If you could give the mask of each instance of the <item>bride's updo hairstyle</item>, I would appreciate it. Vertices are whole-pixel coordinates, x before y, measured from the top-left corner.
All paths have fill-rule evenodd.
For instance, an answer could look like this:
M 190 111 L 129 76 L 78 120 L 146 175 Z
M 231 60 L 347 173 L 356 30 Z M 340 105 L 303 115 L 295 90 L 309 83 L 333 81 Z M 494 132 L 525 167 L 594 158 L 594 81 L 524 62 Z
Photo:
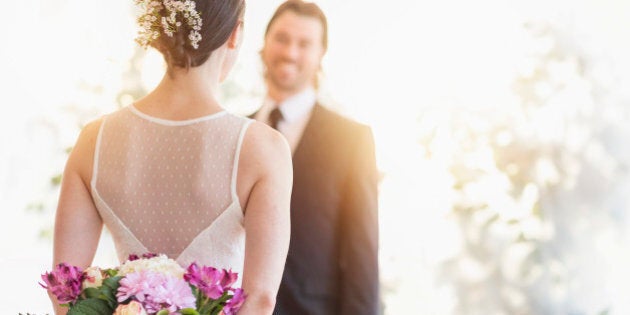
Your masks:
M 167 64 L 169 71 L 176 67 L 187 68 L 201 66 L 210 56 L 212 52 L 223 45 L 229 38 L 232 32 L 241 21 L 245 10 L 245 0 L 188 0 L 184 1 L 162 0 L 136 0 L 136 2 L 143 5 L 151 13 L 149 21 L 139 19 L 140 26 L 144 28 L 144 38 L 138 41 L 144 46 L 151 46 L 161 52 Z M 198 22 L 191 22 L 194 16 Z M 174 7 L 178 8 L 175 10 L 166 10 Z M 171 27 L 164 26 L 170 23 Z M 194 40 L 196 35 L 198 40 Z

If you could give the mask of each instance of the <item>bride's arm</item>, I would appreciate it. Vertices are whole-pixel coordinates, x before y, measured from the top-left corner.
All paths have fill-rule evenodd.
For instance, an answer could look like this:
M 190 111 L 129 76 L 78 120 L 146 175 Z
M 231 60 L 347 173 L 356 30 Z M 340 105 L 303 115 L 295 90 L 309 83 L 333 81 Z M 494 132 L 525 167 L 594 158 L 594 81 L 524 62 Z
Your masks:
M 63 262 L 83 268 L 90 266 L 94 257 L 102 229 L 102 221 L 92 199 L 89 188 L 89 181 L 91 177 L 93 156 L 99 123 L 93 123 L 86 126 L 82 131 L 66 163 L 62 179 L 61 189 L 56 212 L 54 232 L 53 259 L 53 267 L 59 263 Z M 66 314 L 67 308 L 60 308 L 55 297 L 51 296 L 55 310 L 55 314 Z
M 245 209 L 245 217 L 244 221 L 246 232 L 245 261 L 243 275 L 243 288 L 247 297 L 238 315 L 251 315 L 272 314 L 284 268 L 288 250 L 290 229 L 290 200 L 293 178 L 291 154 L 288 144 L 283 136 L 265 125 L 254 123 L 247 132 L 241 157 L 245 159 L 238 162 L 244 169 L 239 168 L 239 174 L 257 174 L 249 195 Z

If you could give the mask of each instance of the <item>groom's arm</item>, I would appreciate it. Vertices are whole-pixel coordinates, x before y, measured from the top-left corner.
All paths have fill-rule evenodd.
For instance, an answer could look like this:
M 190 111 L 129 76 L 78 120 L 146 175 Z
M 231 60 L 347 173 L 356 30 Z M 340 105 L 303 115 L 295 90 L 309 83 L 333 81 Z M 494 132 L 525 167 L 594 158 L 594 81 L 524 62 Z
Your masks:
M 340 297 L 340 314 L 349 315 L 359 314 L 364 315 L 374 315 L 379 313 L 380 304 L 379 287 L 378 242 L 378 174 L 375 159 L 374 141 L 370 128 L 362 127 L 352 141 L 355 145 L 349 167 L 349 171 L 345 186 L 344 199 L 341 210 L 342 214 L 340 249 L 341 278 Z

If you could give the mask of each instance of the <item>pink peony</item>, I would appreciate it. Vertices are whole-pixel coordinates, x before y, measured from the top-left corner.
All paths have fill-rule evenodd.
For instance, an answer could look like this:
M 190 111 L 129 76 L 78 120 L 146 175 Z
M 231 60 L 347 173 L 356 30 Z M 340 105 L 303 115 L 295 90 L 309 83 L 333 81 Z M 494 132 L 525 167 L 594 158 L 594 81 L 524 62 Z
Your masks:
M 123 302 L 129 299 L 135 300 L 141 303 L 148 313 L 155 313 L 161 310 L 165 309 L 172 313 L 185 308 L 194 308 L 196 300 L 189 285 L 183 280 L 161 273 L 149 271 L 142 271 L 128 274 L 120 280 L 120 286 L 117 293 L 117 298 L 119 302 Z
M 150 287 L 152 279 L 151 279 L 146 271 L 137 272 L 128 274 L 123 278 L 119 282 L 120 286 L 116 294 L 118 302 L 123 302 L 131 298 L 133 298 L 141 302 L 145 300 L 146 291 L 150 290 Z
M 149 295 L 147 306 L 148 311 L 158 311 L 162 309 L 166 309 L 170 312 L 173 313 L 184 308 L 195 308 L 196 301 L 189 284 L 182 279 L 178 279 L 171 277 L 164 277 L 164 280 L 161 286 L 157 286 L 153 292 Z
M 60 303 L 68 303 L 76 301 L 81 292 L 81 284 L 83 279 L 82 270 L 78 267 L 69 265 L 65 263 L 60 263 L 54 268 L 52 272 L 48 272 L 42 275 L 43 284 L 39 283 L 42 287 L 49 290 L 54 295 L 55 295 Z

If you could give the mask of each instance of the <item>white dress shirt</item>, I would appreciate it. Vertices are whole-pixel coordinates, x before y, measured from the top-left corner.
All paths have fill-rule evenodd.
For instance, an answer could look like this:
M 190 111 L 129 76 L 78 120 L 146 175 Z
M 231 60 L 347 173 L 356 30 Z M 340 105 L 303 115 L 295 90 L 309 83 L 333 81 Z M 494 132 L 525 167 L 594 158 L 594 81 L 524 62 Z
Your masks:
M 288 98 L 279 104 L 267 96 L 264 101 L 262 106 L 255 116 L 256 120 L 269 124 L 269 117 L 270 113 L 274 108 L 278 107 L 283 117 L 279 122 L 276 129 L 285 136 L 293 153 L 295 152 L 305 128 L 310 118 L 312 110 L 317 100 L 317 95 L 314 89 L 309 88 L 301 92 Z

